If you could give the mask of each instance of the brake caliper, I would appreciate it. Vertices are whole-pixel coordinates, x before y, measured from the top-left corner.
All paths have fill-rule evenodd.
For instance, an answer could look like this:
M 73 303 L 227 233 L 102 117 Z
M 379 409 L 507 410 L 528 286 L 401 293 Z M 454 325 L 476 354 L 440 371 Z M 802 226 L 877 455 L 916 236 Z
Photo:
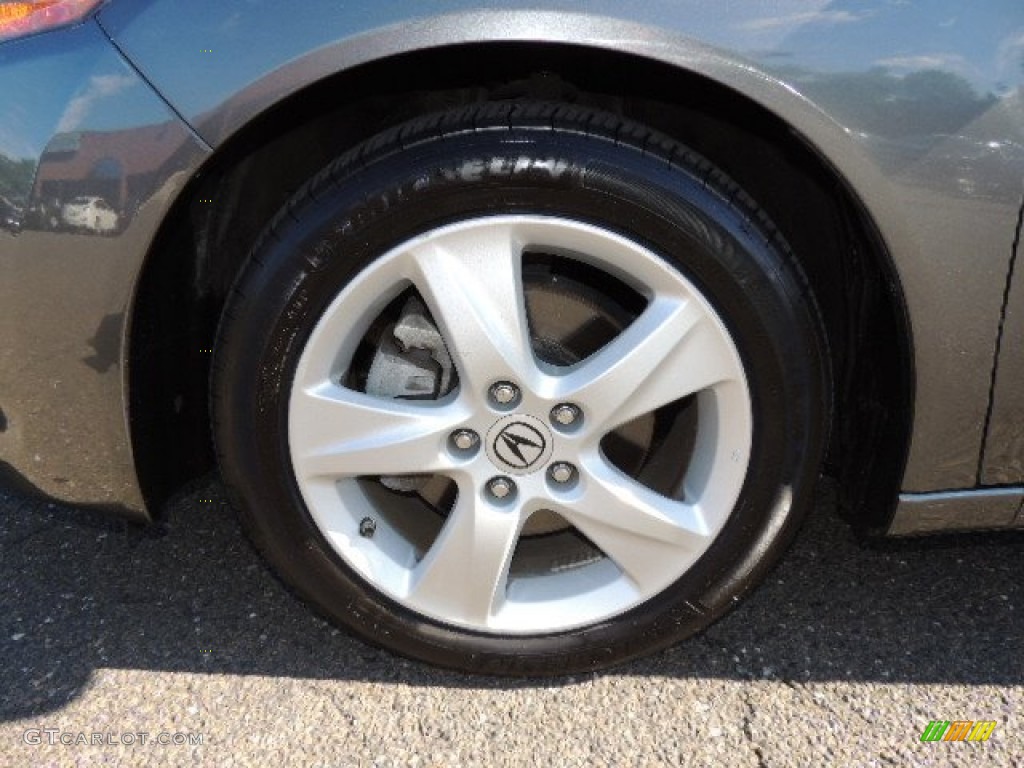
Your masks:
M 369 369 L 366 385 L 366 393 L 380 397 L 400 399 L 435 400 L 447 395 L 454 388 L 454 366 L 442 337 L 423 302 L 417 297 L 410 297 L 404 305 L 394 326 L 383 334 Z M 426 478 L 402 476 L 382 476 L 381 483 L 391 490 L 408 492 L 419 491 Z

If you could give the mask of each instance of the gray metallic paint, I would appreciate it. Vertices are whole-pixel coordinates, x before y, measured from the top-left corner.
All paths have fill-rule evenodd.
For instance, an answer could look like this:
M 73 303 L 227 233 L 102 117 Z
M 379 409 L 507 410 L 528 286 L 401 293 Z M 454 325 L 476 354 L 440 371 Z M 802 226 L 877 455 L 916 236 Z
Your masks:
M 903 488 L 911 492 L 973 486 L 977 476 L 1005 278 L 1024 179 L 1024 115 L 1016 89 L 1021 81 L 1019 68 L 983 72 L 964 35 L 947 35 L 934 8 L 924 14 L 931 24 L 911 24 L 904 6 L 887 2 L 821 3 L 786 16 L 778 3 L 758 14 L 747 2 L 591 2 L 583 15 L 578 2 L 479 2 L 343 4 L 321 0 L 304 4 L 300 15 L 284 3 L 250 2 L 244 15 L 234 7 L 191 0 L 160 0 L 140 6 L 116 2 L 101 14 L 101 22 L 125 52 L 211 145 L 216 146 L 288 93 L 358 64 L 410 50 L 483 41 L 539 41 L 569 43 L 626 51 L 672 64 L 724 84 L 774 112 L 803 135 L 849 182 L 875 221 L 894 258 L 907 299 L 915 341 L 917 384 L 914 433 Z M 962 124 L 921 124 L 908 134 L 903 113 L 886 114 L 885 102 L 859 112 L 850 108 L 851 75 L 872 62 L 888 62 L 901 73 L 929 69 L 961 79 L 967 103 Z M 821 65 L 822 33 L 838 48 L 851 26 L 883 20 L 870 52 L 834 71 Z M 996 9 L 1005 23 L 985 31 L 989 50 L 1006 50 L 1024 27 L 1024 7 L 1002 1 Z M 942 56 L 908 56 L 907 49 L 927 51 L 932 43 L 944 46 Z M 973 84 L 957 72 L 961 61 L 978 70 Z
M 0 482 L 64 501 L 117 509 L 129 516 L 146 519 L 133 462 L 126 415 L 126 337 L 135 280 L 154 233 L 174 197 L 207 154 L 190 132 L 111 46 L 99 26 L 90 22 L 70 30 L 0 45 L 0 69 L 5 73 L 0 116 L 0 138 L 34 166 L 30 199 L 45 185 L 83 194 L 103 188 L 125 192 L 117 234 L 57 231 L 46 221 L 32 222 L 16 237 L 0 230 L 0 328 L 0 414 Z M 159 166 L 146 167 L 156 148 L 161 149 Z M 82 165 L 79 159 L 93 150 L 99 154 Z
M 942 531 L 999 529 L 1024 526 L 1024 488 L 984 489 L 960 492 L 943 492 L 923 494 L 901 494 L 897 509 L 888 533 L 894 536 L 926 534 Z
M 1018 233 L 1017 253 L 1011 274 L 1002 333 L 1000 356 L 994 383 L 993 399 L 980 478 L 981 484 L 998 485 L 1020 482 L 1024 477 L 1024 263 L 1021 259 Z

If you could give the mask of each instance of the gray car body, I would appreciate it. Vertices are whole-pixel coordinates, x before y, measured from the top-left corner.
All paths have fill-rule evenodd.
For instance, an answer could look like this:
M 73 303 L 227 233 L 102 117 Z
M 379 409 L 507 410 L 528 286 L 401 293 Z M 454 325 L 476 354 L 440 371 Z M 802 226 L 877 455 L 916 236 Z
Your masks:
M 770 113 L 817 153 L 861 206 L 891 262 L 893 293 L 907 316 L 906 365 L 914 384 L 908 438 L 895 454 L 906 458 L 882 529 L 891 533 L 1024 525 L 1024 273 L 1013 269 L 1019 236 L 1024 170 L 1024 105 L 1021 101 L 1024 7 L 1010 0 L 966 12 L 959 2 L 913 3 L 877 0 L 829 3 L 674 0 L 567 2 L 436 2 L 345 3 L 311 0 L 298 8 L 262 0 L 240 4 L 184 0 L 114 1 L 77 27 L 0 45 L 0 153 L 32 170 L 28 215 L 42 219 L 38 229 L 0 236 L 0 464 L 8 480 L 48 497 L 148 519 L 155 498 L 140 473 L 140 441 L 160 443 L 162 423 L 134 407 L 131 349 L 144 270 L 156 242 L 166 242 L 176 204 L 250 125 L 305 89 L 394 56 L 437 50 L 466 51 L 464 66 L 471 71 L 479 46 L 536 43 L 628 55 L 707 80 Z M 116 233 L 105 237 L 46 228 L 46 193 L 70 197 L 72 185 L 83 195 L 115 189 L 121 222 Z M 910 82 L 937 89 L 915 103 L 858 98 L 858 88 Z M 168 316 L 157 332 L 175 334 L 177 320 Z

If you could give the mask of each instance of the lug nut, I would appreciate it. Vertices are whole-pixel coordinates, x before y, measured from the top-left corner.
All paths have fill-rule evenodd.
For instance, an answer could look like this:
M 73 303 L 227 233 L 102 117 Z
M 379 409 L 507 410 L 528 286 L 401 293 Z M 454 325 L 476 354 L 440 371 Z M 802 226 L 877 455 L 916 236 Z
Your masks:
M 487 488 L 489 493 L 496 499 L 504 499 L 511 495 L 515 488 L 514 484 L 510 479 L 503 477 L 496 477 L 489 481 Z
M 467 429 L 463 429 L 452 432 L 451 440 L 453 445 L 460 451 L 469 451 L 475 448 L 479 442 L 479 437 L 476 432 Z
M 490 390 L 490 396 L 493 401 L 501 405 L 507 405 L 512 403 L 519 397 L 519 390 L 515 385 L 509 382 L 500 382 L 493 385 Z
M 581 418 L 581 410 L 576 406 L 568 403 L 564 403 L 556 406 L 551 412 L 551 419 L 559 425 L 566 427 L 573 425 Z
M 576 471 L 572 464 L 565 462 L 557 462 L 550 467 L 549 472 L 551 480 L 558 484 L 565 484 L 570 482 L 576 475 Z

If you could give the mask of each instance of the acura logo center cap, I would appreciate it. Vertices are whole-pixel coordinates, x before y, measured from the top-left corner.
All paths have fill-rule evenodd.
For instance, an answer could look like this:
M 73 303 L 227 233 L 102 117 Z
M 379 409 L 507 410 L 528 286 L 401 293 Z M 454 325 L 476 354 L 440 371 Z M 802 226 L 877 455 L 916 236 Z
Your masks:
M 549 461 L 553 449 L 551 433 L 545 424 L 534 417 L 516 414 L 505 417 L 496 422 L 488 432 L 486 440 L 486 449 L 491 462 L 502 471 L 515 475 L 524 475 L 529 474 L 543 467 Z

